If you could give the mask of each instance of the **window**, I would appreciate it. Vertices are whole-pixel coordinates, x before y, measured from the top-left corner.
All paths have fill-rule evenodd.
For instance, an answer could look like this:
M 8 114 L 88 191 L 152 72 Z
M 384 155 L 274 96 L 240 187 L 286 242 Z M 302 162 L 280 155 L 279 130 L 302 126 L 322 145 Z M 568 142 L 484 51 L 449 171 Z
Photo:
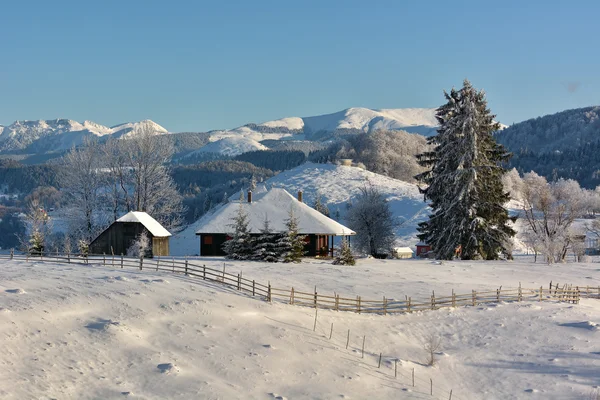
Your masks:
M 213 243 L 213 237 L 210 235 L 205 235 L 207 236 L 203 236 L 203 240 L 204 244 L 208 245 L 212 245 Z

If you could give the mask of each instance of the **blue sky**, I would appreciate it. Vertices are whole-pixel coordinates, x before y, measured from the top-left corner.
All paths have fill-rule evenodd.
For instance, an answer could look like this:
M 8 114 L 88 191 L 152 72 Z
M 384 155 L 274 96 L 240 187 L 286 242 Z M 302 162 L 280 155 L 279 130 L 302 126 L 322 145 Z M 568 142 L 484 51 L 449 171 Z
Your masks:
M 600 104 L 600 54 L 598 44 L 600 2 L 594 1 L 294 1 L 61 1 L 22 1 L 2 2 L 0 29 L 0 124 L 9 124 L 18 119 L 70 118 L 81 121 L 88 119 L 107 125 L 149 118 L 175 132 L 226 128 L 288 116 L 311 116 L 359 106 L 375 108 L 436 107 L 443 102 L 442 91 L 461 84 L 465 77 L 488 94 L 489 105 L 500 121 L 507 124 L 566 109 Z

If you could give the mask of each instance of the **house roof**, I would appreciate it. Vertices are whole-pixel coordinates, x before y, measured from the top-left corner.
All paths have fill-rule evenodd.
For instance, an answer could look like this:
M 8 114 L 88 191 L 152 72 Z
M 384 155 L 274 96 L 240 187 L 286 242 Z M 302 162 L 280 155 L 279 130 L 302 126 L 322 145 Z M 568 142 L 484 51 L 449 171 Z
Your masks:
M 289 218 L 289 213 L 292 208 L 298 222 L 298 230 L 300 234 L 339 235 L 337 236 L 355 235 L 354 231 L 329 218 L 307 205 L 299 201 L 284 189 L 278 188 L 272 188 L 271 190 L 253 195 L 253 203 L 236 201 L 225 204 L 218 208 L 213 212 L 202 217 L 198 222 L 196 234 L 220 234 L 231 233 L 232 220 L 237 214 L 241 205 L 247 214 L 249 222 L 248 226 L 251 233 L 259 233 L 264 224 L 265 218 L 269 220 L 270 227 L 275 232 L 286 232 L 285 220 Z
M 393 249 L 395 250 L 393 251 L 400 253 L 413 253 L 413 250 L 409 247 L 397 247 Z
M 146 212 L 132 211 L 121 217 L 115 222 L 129 222 L 140 223 L 155 237 L 167 237 L 171 236 L 171 233 L 167 231 L 164 227 L 148 214 Z

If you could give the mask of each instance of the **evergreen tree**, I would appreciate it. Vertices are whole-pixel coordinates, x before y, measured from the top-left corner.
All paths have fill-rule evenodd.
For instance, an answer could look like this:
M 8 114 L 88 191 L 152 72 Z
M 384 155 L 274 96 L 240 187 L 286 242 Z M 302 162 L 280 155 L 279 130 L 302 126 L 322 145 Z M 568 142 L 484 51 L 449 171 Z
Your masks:
M 330 216 L 330 212 L 327 206 L 323 201 L 321 193 L 317 190 L 316 195 L 315 202 L 313 208 L 318 211 L 324 215 L 328 217 Z
M 255 191 L 257 182 L 256 183 L 256 178 L 254 174 L 253 174 L 251 178 L 249 189 L 251 191 Z
M 278 243 L 277 243 L 279 235 L 271 230 L 268 218 L 265 217 L 264 224 L 260 231 L 260 235 L 252 241 L 252 259 L 270 262 L 278 262 L 281 256 L 278 247 Z
M 298 220 L 294 213 L 293 208 L 290 208 L 289 217 L 286 221 L 287 232 L 281 235 L 277 247 L 283 256 L 284 262 L 300 262 L 304 253 L 304 241 L 306 237 L 305 235 L 300 235 L 298 231 Z
M 223 244 L 223 249 L 226 254 L 226 257 L 230 259 L 245 260 L 249 258 L 252 252 L 252 242 L 248 225 L 249 223 L 248 217 L 242 203 L 240 203 L 237 215 L 232 218 L 232 223 L 229 225 L 234 232 L 228 235 L 232 238 Z
M 355 265 L 356 261 L 353 255 L 348 241 L 346 237 L 343 237 L 341 245 L 339 254 L 338 254 L 333 262 L 334 265 Z
M 428 186 L 424 191 L 425 198 L 429 200 L 432 211 L 428 221 L 419 224 L 419 239 L 431 245 L 436 257 L 440 259 L 452 259 L 460 245 L 461 259 L 497 259 L 500 253 L 506 253 L 505 245 L 515 232 L 508 226 L 509 218 L 504 205 L 509 199 L 509 194 L 503 191 L 502 177 L 506 170 L 501 165 L 511 157 L 504 147 L 496 143 L 492 134 L 500 128 L 487 106 L 485 93 L 472 87 L 466 79 L 462 89 L 444 93 L 447 103 L 438 108 L 436 116 L 440 125 L 438 134 L 429 138 L 428 142 L 434 148 L 418 156 L 420 165 L 429 169 L 414 178 Z
M 223 195 L 222 204 L 227 204 L 229 202 L 227 192 L 225 191 Z

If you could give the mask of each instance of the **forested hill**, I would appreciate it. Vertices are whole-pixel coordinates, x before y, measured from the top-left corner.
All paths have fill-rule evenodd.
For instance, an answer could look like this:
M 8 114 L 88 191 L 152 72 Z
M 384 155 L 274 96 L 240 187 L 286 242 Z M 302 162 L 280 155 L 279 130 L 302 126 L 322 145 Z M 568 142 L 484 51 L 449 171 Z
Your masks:
M 515 124 L 499 132 L 497 136 L 499 142 L 503 144 L 514 154 L 509 167 L 516 167 L 521 173 L 533 170 L 549 179 L 560 178 L 570 178 L 578 180 L 582 186 L 592 188 L 600 184 L 598 173 L 600 169 L 600 154 L 597 150 L 600 146 L 600 106 L 569 110 L 529 120 Z

